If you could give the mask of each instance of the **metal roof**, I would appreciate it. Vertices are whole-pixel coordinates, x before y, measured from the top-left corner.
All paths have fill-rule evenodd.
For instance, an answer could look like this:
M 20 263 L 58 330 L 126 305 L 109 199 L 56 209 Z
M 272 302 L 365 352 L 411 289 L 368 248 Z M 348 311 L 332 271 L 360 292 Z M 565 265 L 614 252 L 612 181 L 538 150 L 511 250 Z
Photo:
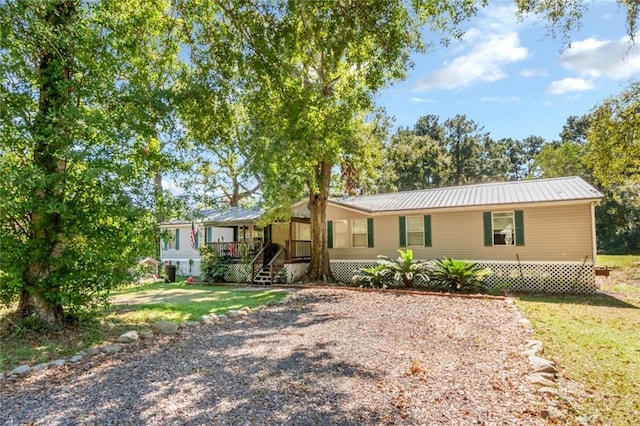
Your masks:
M 252 223 L 261 218 L 264 213 L 264 210 L 259 208 L 247 209 L 239 207 L 232 207 L 224 209 L 208 209 L 200 210 L 199 215 L 193 219 L 201 224 L 203 222 L 208 224 L 219 225 L 230 225 L 244 223 Z M 191 220 L 179 219 L 175 219 L 165 222 L 165 224 L 186 224 L 191 223 Z
M 376 212 L 465 207 L 493 205 L 588 200 L 598 200 L 603 198 L 603 194 L 579 177 L 565 177 L 559 178 L 479 184 L 462 186 L 382 194 L 339 198 L 330 200 L 333 204 L 341 205 L 368 212 Z

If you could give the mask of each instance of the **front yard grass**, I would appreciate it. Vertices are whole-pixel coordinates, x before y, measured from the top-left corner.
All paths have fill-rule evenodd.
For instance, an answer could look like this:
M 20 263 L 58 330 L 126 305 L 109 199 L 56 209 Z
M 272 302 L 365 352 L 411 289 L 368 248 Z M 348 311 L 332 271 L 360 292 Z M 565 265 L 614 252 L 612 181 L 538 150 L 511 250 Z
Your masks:
M 622 277 L 628 277 L 626 288 L 618 283 L 619 279 L 602 284 L 603 293 L 591 295 L 549 295 L 523 294 L 516 296 L 517 304 L 531 321 L 537 337 L 545 343 L 545 357 L 556 360 L 565 376 L 584 385 L 585 393 L 578 398 L 579 412 L 589 424 L 599 421 L 607 424 L 620 425 L 633 423 L 632 419 L 640 418 L 640 323 L 640 302 L 638 281 L 633 279 L 640 269 L 632 266 L 636 261 L 617 257 L 614 261 L 618 268 L 625 268 Z M 616 289 L 610 294 L 604 293 Z
M 270 290 L 238 288 L 230 286 L 207 286 L 177 283 L 154 283 L 140 286 L 133 286 L 114 291 L 110 300 L 112 304 L 102 312 L 99 318 L 57 331 L 48 329 L 43 325 L 35 324 L 35 327 L 17 327 L 12 333 L 0 333 L 0 372 L 6 371 L 22 364 L 33 365 L 73 355 L 83 348 L 95 346 L 107 341 L 113 341 L 121 334 L 129 330 L 144 331 L 150 330 L 151 323 L 162 320 L 176 322 L 198 321 L 202 316 L 210 313 L 221 314 L 233 309 L 239 309 L 245 306 L 252 308 L 266 304 L 270 299 L 279 300 L 285 297 L 287 292 Z M 0 324 L 8 319 L 2 316 L 8 311 L 0 311 Z

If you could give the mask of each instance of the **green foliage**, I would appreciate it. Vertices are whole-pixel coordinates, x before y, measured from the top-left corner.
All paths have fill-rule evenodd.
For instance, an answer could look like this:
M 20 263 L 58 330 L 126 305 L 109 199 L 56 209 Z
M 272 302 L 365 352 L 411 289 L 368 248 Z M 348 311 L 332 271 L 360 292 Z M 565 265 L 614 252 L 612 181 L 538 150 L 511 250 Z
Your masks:
M 636 136 L 640 128 L 640 118 L 637 113 L 640 102 L 640 83 L 636 82 L 627 87 L 621 94 L 608 98 L 591 112 L 591 121 L 587 138 L 586 162 L 592 168 L 595 179 L 604 186 L 610 188 L 620 185 L 640 182 L 640 142 Z
M 469 262 L 465 260 L 458 260 L 446 257 L 436 261 L 435 266 L 431 274 L 436 288 L 452 292 L 471 293 L 482 291 L 482 282 L 488 271 L 480 268 L 475 262 Z
M 220 283 L 225 282 L 225 275 L 229 267 L 224 262 L 217 254 L 213 247 L 204 245 L 199 248 L 201 258 L 200 269 L 201 279 L 206 282 L 213 283 Z
M 352 278 L 353 282 L 363 288 L 387 288 L 386 284 L 382 281 L 392 273 L 384 264 L 379 264 L 373 267 L 367 267 L 361 268 L 356 272 Z
M 387 273 L 393 276 L 394 280 L 401 281 L 405 287 L 409 288 L 413 287 L 415 281 L 419 279 L 425 281 L 429 281 L 428 272 L 431 264 L 428 262 L 414 261 L 413 256 L 413 252 L 410 248 L 405 251 L 398 249 L 399 257 L 394 260 L 386 256 L 380 255 L 378 257 L 379 266 L 388 271 Z
M 160 2 L 81 2 L 66 0 L 37 2 L 17 1 L 0 4 L 0 136 L 0 245 L 2 252 L 0 259 L 0 302 L 6 304 L 19 301 L 20 316 L 35 315 L 47 322 L 56 323 L 94 311 L 105 299 L 109 290 L 131 279 L 130 271 L 137 259 L 154 253 L 155 220 L 149 209 L 154 191 L 150 171 L 161 156 L 145 140 L 158 123 L 149 118 L 161 116 L 164 104 L 157 93 L 148 92 L 145 64 L 176 54 L 175 45 L 163 39 L 167 22 L 166 7 Z

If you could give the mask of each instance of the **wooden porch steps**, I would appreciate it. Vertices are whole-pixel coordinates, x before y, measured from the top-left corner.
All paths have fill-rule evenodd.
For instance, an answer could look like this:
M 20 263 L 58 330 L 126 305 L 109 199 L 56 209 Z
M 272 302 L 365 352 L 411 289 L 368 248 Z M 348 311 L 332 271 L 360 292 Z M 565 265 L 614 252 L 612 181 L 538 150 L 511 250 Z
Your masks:
M 269 267 L 265 266 L 256 275 L 252 284 L 257 285 L 270 285 L 274 283 L 271 281 Z M 280 283 L 279 280 L 278 274 L 282 268 L 276 266 L 274 272 L 274 279 L 275 283 Z

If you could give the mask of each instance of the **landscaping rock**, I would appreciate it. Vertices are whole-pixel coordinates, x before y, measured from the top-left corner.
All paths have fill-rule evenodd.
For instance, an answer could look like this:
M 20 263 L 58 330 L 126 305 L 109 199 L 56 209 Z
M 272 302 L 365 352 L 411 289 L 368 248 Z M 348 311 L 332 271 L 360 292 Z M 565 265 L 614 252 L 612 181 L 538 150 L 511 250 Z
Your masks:
M 12 375 L 24 375 L 30 372 L 31 371 L 31 367 L 28 365 L 22 365 L 17 367 L 9 374 Z
M 533 374 L 528 376 L 528 379 L 531 383 L 547 387 L 550 387 L 555 386 L 555 382 L 546 377 L 541 375 L 542 374 Z
M 217 316 L 218 320 L 223 321 L 228 319 L 228 316 L 223 314 L 224 315 L 219 315 Z
M 112 345 L 108 345 L 102 348 L 103 352 L 110 354 L 119 352 L 122 348 L 122 345 L 118 344 L 110 344 Z
M 32 371 L 37 372 L 44 370 L 49 367 L 50 363 L 46 362 L 48 363 L 42 363 L 37 365 L 32 368 Z
M 541 341 L 537 340 L 529 340 L 526 344 L 526 348 L 529 349 L 534 350 L 537 352 L 542 352 L 543 348 L 543 344 Z
M 561 421 L 565 419 L 565 414 L 556 407 L 552 406 L 547 407 L 547 408 L 540 411 L 540 414 L 542 418 L 554 421 Z
M 200 318 L 200 323 L 207 325 L 213 324 L 219 320 L 218 316 L 214 314 L 207 314 L 209 315 L 205 315 Z
M 60 367 L 66 364 L 67 362 L 67 360 L 65 359 L 58 359 L 51 362 L 51 365 L 58 367 Z
M 80 354 L 77 354 L 69 358 L 69 362 L 74 363 L 80 362 L 83 358 L 84 357 Z
M 132 330 L 125 333 L 118 337 L 117 342 L 118 343 L 131 343 L 138 340 L 139 338 L 137 331 L 133 330 Z
M 154 323 L 152 327 L 155 332 L 162 334 L 173 334 L 177 333 L 178 329 L 178 325 L 177 324 L 165 321 L 159 321 L 155 323 Z
M 249 314 L 251 311 L 251 309 L 250 308 L 245 306 L 245 307 L 242 308 L 238 311 L 241 313 Z
M 238 317 L 240 315 L 238 310 L 228 310 L 226 315 L 228 316 L 226 317 L 233 318 Z
M 538 392 L 546 394 L 554 395 L 558 395 L 559 394 L 557 389 L 556 388 L 543 386 L 538 389 Z
M 273 306 L 278 304 L 278 302 L 274 299 L 270 299 L 270 300 L 266 302 L 266 306 Z
M 557 369 L 554 362 L 537 356 L 529 356 L 529 362 L 532 368 L 534 373 L 553 373 L 553 374 L 557 373 Z
M 199 325 L 200 323 L 196 321 L 190 321 L 185 324 L 189 327 L 194 327 Z
M 100 350 L 96 348 L 86 348 L 79 352 L 84 356 L 94 356 L 100 353 Z
M 139 335 L 141 338 L 146 340 L 149 339 L 153 338 L 154 334 L 152 331 L 145 331 L 140 333 L 139 334 Z

